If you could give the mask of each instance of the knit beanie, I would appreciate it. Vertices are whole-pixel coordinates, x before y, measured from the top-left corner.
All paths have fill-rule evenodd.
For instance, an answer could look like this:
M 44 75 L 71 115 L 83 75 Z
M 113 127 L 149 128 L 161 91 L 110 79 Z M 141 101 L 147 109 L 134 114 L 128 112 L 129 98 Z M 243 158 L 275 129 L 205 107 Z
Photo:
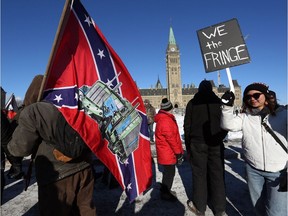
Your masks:
M 168 111 L 172 110 L 173 109 L 173 105 L 172 104 L 167 98 L 163 98 L 161 104 L 161 110 Z
M 212 91 L 212 86 L 211 82 L 207 80 L 203 80 L 199 85 L 198 91 L 202 92 L 206 91 L 204 92 L 208 92 Z
M 245 88 L 243 95 L 245 96 L 250 90 L 256 90 L 261 92 L 265 94 L 269 94 L 269 86 L 265 85 L 267 84 L 261 83 L 253 83 L 249 85 Z

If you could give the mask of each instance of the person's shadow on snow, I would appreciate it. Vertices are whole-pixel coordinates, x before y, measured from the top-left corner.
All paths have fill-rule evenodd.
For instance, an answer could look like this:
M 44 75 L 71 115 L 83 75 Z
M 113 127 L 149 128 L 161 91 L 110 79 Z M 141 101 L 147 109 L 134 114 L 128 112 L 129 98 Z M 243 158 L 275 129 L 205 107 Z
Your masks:
M 134 215 L 155 215 L 160 216 L 173 215 L 185 215 L 185 206 L 178 200 L 175 202 L 171 202 L 163 200 L 160 197 L 160 185 L 161 184 L 158 183 L 154 184 L 151 192 L 149 201 L 144 204 L 140 211 L 139 211 Z
M 186 150 L 184 154 L 184 159 L 183 163 L 179 166 L 177 166 L 178 172 L 181 178 L 185 192 L 189 200 L 192 200 L 191 193 L 192 195 L 192 170 L 190 162 L 190 160 L 187 155 Z
M 100 181 L 96 181 L 94 192 L 97 215 L 100 216 L 110 216 L 119 215 L 123 216 L 130 215 L 180 215 L 185 215 L 185 206 L 179 201 L 173 202 L 173 203 L 166 201 L 161 200 L 160 195 L 160 184 L 156 180 L 156 167 L 157 160 L 153 160 L 151 157 L 152 161 L 152 184 L 150 188 L 146 190 L 143 194 L 138 197 L 131 203 L 129 201 L 125 193 L 120 186 L 116 188 L 110 189 Z M 95 167 L 96 171 L 100 169 L 100 167 Z
M 137 215 L 155 215 L 159 216 L 164 215 L 162 216 L 171 215 L 184 215 L 185 213 L 185 206 L 178 200 L 174 202 L 166 201 L 161 199 L 160 194 L 161 183 L 156 181 L 156 167 L 154 163 L 152 168 L 153 174 L 153 180 L 151 189 L 147 191 L 143 194 L 144 196 L 151 190 L 150 194 L 150 198 L 149 201 L 144 204 L 140 211 L 134 214 Z M 163 170 L 161 165 L 157 165 L 160 172 Z M 175 177 L 174 180 L 175 182 Z
M 236 158 L 230 158 L 225 161 L 226 166 L 229 166 L 234 173 L 230 173 L 229 171 L 225 170 L 225 175 L 226 195 L 226 199 L 227 203 L 226 207 L 226 211 L 228 215 L 243 215 L 252 216 L 254 215 L 252 203 L 250 199 L 250 197 L 248 187 L 246 180 L 245 167 L 245 163 L 242 159 Z M 235 146 L 234 150 L 238 150 L 236 148 Z
M 17 196 L 22 193 L 25 188 L 26 180 L 23 178 L 22 178 L 18 180 L 12 179 L 8 179 L 7 176 L 7 172 L 9 171 L 5 171 L 4 175 L 5 179 L 5 186 L 3 191 L 2 200 L 2 205 L 9 201 Z M 26 173 L 29 165 L 30 163 L 30 159 L 24 159 L 22 162 L 23 171 Z M 31 185 L 35 183 L 36 181 L 34 169 L 33 170 L 31 177 L 29 186 Z M 29 190 L 29 187 L 28 188 L 27 190 Z

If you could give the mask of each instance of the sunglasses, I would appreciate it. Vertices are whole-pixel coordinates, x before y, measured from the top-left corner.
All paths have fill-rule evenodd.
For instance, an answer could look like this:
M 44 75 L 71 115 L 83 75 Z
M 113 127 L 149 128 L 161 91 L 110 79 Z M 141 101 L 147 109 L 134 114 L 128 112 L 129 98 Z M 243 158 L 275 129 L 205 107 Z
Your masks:
M 256 100 L 260 99 L 258 98 L 264 93 L 255 93 L 251 95 L 245 95 L 244 98 L 245 101 L 250 100 L 251 100 L 252 97 Z

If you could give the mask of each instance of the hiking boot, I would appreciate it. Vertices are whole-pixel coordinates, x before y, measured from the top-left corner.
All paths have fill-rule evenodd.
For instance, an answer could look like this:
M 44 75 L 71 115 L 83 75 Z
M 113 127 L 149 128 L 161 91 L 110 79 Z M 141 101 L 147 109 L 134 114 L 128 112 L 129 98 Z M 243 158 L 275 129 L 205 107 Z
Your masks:
M 194 205 L 192 201 L 188 200 L 187 201 L 187 205 L 188 209 L 194 213 L 195 215 L 200 216 L 205 216 L 205 212 L 200 212 Z

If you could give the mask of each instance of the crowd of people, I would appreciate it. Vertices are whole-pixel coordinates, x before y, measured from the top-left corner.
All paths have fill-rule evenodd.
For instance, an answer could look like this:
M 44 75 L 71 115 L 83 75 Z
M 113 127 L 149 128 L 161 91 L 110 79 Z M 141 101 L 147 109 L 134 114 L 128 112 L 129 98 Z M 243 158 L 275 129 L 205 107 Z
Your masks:
M 228 91 L 220 98 L 213 91 L 210 81 L 204 80 L 199 83 L 198 91 L 186 106 L 184 120 L 184 136 L 186 151 L 192 171 L 191 181 L 193 182 L 192 193 L 192 199 L 187 201 L 187 208 L 196 215 L 200 216 L 204 215 L 209 201 L 214 216 L 226 216 L 226 202 L 224 158 L 224 145 L 223 140 L 229 131 L 242 131 L 243 136 L 242 141 L 243 154 L 246 164 L 246 179 L 251 199 L 256 215 L 287 215 L 287 106 L 278 104 L 276 94 L 265 83 L 253 83 L 247 86 L 243 93 L 243 106 L 240 112 L 235 115 L 234 106 L 235 95 L 232 91 Z M 92 153 L 76 131 L 68 124 L 63 116 L 54 105 L 45 101 L 37 101 L 39 91 L 43 78 L 41 74 L 34 78 L 25 95 L 23 106 L 20 110 L 13 124 L 6 117 L 5 113 L 1 111 L 1 196 L 5 182 L 5 157 L 12 164 L 11 169 L 8 173 L 8 177 L 18 179 L 23 177 L 27 178 L 22 171 L 21 164 L 22 158 L 31 155 L 35 165 L 38 188 L 39 210 L 41 215 L 96 215 L 96 208 L 93 202 L 93 196 L 94 178 L 92 164 Z M 177 194 L 172 190 L 176 166 L 182 165 L 184 152 L 178 126 L 173 111 L 173 103 L 167 98 L 163 98 L 158 113 L 147 98 L 144 102 L 147 117 L 148 131 L 150 143 L 156 145 L 157 163 L 163 168 L 160 199 L 172 202 L 177 201 Z M 155 134 L 152 128 L 156 123 Z M 78 146 L 73 150 L 71 146 Z
M 226 198 L 224 170 L 224 146 L 223 141 L 229 131 L 242 131 L 243 136 L 242 141 L 243 154 L 246 164 L 246 173 L 249 192 L 255 215 L 287 215 L 287 106 L 278 104 L 276 93 L 263 83 L 253 83 L 247 86 L 243 93 L 243 106 L 240 112 L 235 112 L 234 104 L 235 96 L 232 91 L 228 91 L 220 98 L 213 92 L 211 82 L 204 80 L 199 84 L 198 91 L 186 106 L 184 120 L 184 133 L 186 150 L 192 170 L 193 194 L 192 200 L 187 200 L 187 206 L 190 211 L 199 216 L 205 215 L 208 201 L 215 216 L 226 216 Z M 176 159 L 182 157 L 181 149 L 178 144 L 178 135 L 173 123 L 172 105 L 168 98 L 163 98 L 159 111 L 154 118 L 156 124 L 155 133 L 157 158 L 158 164 L 164 168 L 161 189 L 161 199 L 171 201 L 177 200 L 176 195 L 171 189 L 175 171 L 175 165 L 180 164 Z

